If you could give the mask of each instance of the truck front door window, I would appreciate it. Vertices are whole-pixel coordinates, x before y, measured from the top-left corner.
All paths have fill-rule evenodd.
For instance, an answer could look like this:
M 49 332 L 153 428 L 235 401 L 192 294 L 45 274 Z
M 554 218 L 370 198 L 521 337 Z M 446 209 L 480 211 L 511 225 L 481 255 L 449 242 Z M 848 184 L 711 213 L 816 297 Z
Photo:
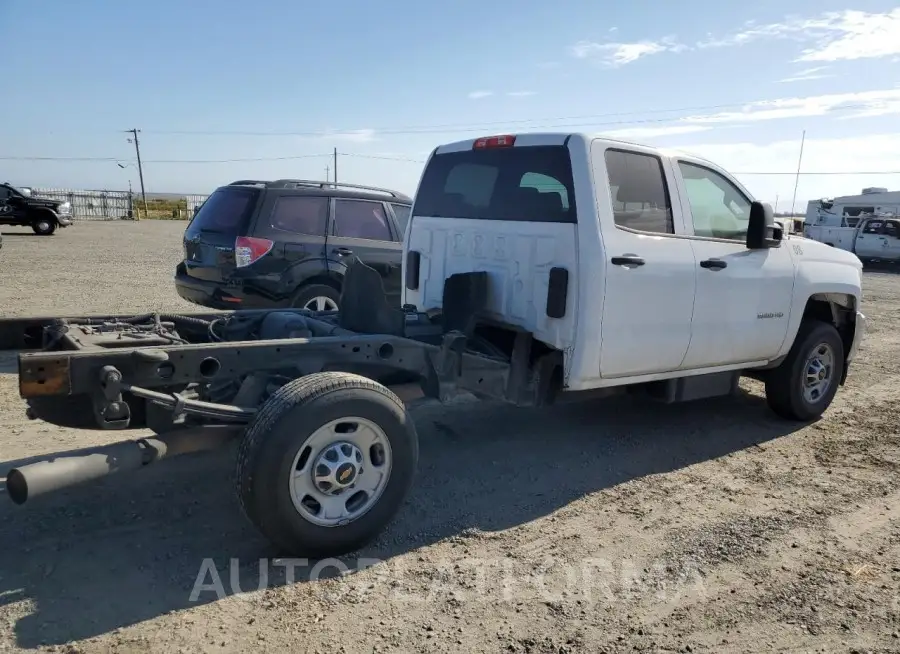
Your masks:
M 750 202 L 738 188 L 723 176 L 709 169 L 684 162 L 679 162 L 679 168 L 683 178 L 691 211 L 694 234 L 698 236 L 743 241 L 746 237 L 750 211 Z
M 617 226 L 644 232 L 674 234 L 672 209 L 661 161 L 657 156 L 611 149 L 606 151 L 605 158 L 615 222 Z

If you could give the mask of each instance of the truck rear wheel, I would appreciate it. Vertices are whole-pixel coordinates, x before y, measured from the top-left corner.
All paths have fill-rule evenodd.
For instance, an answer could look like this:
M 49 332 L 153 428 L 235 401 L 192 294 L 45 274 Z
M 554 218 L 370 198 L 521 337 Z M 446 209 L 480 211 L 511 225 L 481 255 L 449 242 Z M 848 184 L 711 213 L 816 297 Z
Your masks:
M 780 416 L 791 420 L 808 421 L 820 417 L 831 403 L 837 391 L 845 363 L 843 342 L 836 328 L 831 324 L 816 320 L 805 320 L 801 325 L 789 354 L 779 367 L 770 371 L 765 384 L 767 401 L 771 409 Z
M 237 494 L 245 515 L 267 538 L 291 555 L 313 557 L 336 556 L 358 549 L 376 537 L 396 514 L 411 485 L 418 460 L 418 437 L 413 423 L 401 401 L 389 389 L 365 377 L 347 373 L 324 372 L 297 379 L 280 388 L 264 404 L 248 428 L 238 454 L 236 477 Z

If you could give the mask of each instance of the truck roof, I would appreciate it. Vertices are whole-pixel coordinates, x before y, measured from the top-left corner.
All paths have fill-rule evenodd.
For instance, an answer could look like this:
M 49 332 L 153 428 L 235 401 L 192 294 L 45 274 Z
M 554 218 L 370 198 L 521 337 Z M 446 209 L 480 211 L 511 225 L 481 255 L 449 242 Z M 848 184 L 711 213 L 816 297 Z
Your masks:
M 516 139 L 514 147 L 519 146 L 564 145 L 571 139 L 580 139 L 587 143 L 597 140 L 625 146 L 635 146 L 653 150 L 664 156 L 670 156 L 678 154 L 687 155 L 708 163 L 716 169 L 721 168 L 717 164 L 695 154 L 681 150 L 669 148 L 664 148 L 640 142 L 614 138 L 602 133 L 576 132 L 528 132 L 522 133 L 497 131 L 491 134 L 487 133 L 483 135 L 441 145 L 435 149 L 434 154 L 463 151 L 472 149 L 474 143 L 480 139 L 503 135 L 512 136 Z

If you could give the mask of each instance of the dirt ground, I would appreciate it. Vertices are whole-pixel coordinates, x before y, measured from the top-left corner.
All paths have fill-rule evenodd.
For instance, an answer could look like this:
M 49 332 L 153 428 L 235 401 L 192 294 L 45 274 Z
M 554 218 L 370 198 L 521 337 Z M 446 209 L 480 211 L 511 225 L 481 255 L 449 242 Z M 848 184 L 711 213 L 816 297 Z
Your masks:
M 800 428 L 768 413 L 758 384 L 746 383 L 741 397 L 666 407 L 618 401 L 532 411 L 478 404 L 422 409 L 415 416 L 422 443 L 420 470 L 413 493 L 386 534 L 357 556 L 319 563 L 279 560 L 240 514 L 230 481 L 233 450 L 178 459 L 16 507 L 0 496 L 0 651 L 119 652 L 502 652 L 506 653 L 689 652 L 899 652 L 900 643 L 900 275 L 878 270 L 864 277 L 864 307 L 871 329 L 849 379 L 822 421 Z M 0 259 L 0 312 L 4 315 L 188 309 L 174 294 L 170 276 L 180 255 L 181 223 L 79 224 L 49 239 L 6 228 Z M 16 386 L 14 353 L 0 353 L 0 478 L 21 459 L 122 439 L 122 434 L 61 429 L 26 420 Z

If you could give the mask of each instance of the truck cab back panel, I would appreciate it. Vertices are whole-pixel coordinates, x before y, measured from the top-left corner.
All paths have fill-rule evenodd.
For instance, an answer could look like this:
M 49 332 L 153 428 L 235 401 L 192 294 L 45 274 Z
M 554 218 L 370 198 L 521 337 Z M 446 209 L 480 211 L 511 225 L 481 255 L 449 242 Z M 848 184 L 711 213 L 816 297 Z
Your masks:
M 562 350 L 574 344 L 575 328 L 574 290 L 577 286 L 577 219 L 570 155 L 562 140 L 548 144 L 521 137 L 504 142 L 470 141 L 440 148 L 430 158 L 415 200 L 409 231 L 407 266 L 415 259 L 419 270 L 405 277 L 404 302 L 433 309 L 441 306 L 444 281 L 455 273 L 487 271 L 490 279 L 487 317 L 532 332 L 539 340 Z M 559 317 L 548 316 L 548 297 L 552 306 L 550 313 Z

